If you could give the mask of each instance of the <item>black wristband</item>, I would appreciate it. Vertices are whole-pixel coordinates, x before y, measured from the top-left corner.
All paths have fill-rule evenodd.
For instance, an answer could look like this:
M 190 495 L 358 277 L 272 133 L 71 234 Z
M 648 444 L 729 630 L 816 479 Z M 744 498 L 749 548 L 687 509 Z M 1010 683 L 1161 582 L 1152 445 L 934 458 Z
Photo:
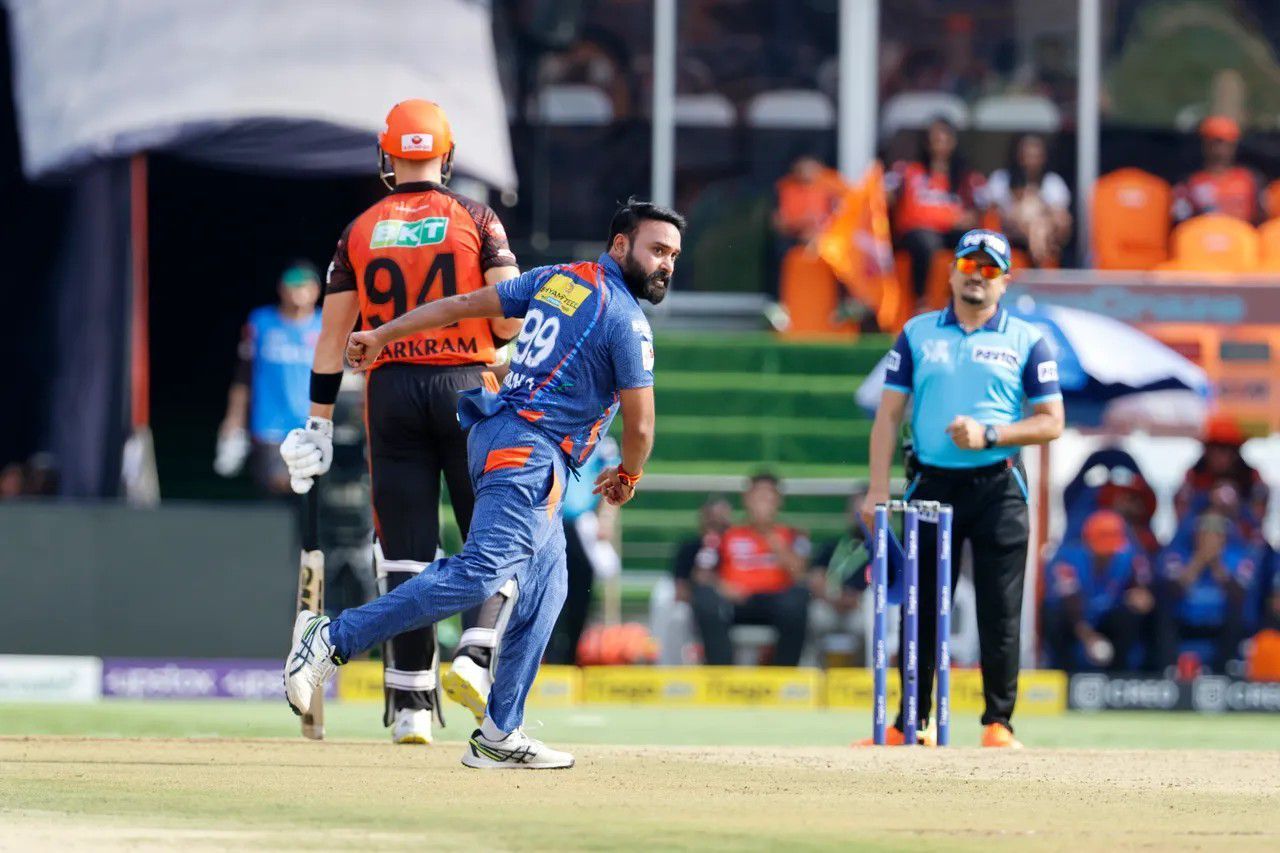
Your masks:
M 343 375 L 342 371 L 331 373 L 319 373 L 312 371 L 310 375 L 310 402 L 320 405 L 331 405 L 335 404 L 339 391 Z

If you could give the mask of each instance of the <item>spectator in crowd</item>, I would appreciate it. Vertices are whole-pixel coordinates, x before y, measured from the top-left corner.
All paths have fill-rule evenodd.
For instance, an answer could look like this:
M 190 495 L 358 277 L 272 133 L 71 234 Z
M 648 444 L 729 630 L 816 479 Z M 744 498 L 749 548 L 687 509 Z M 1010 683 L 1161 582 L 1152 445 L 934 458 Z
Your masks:
M 1245 600 L 1256 571 L 1250 548 L 1236 535 L 1229 519 L 1215 512 L 1205 512 L 1196 519 L 1191 545 L 1171 544 L 1162 557 L 1157 636 L 1159 661 L 1162 667 L 1174 666 L 1183 642 L 1190 640 L 1209 641 L 1211 651 L 1205 664 L 1214 672 L 1223 672 L 1227 662 L 1238 658 L 1246 627 Z
M 1175 512 L 1181 523 L 1212 507 L 1234 519 L 1241 533 L 1247 540 L 1254 541 L 1260 537 L 1261 520 L 1265 518 L 1269 499 L 1269 489 L 1259 472 L 1244 460 L 1241 450 L 1247 437 L 1236 420 L 1228 415 L 1218 414 L 1208 420 L 1202 440 L 1204 447 L 1202 455 L 1187 473 L 1183 485 L 1175 496 Z
M 570 666 L 576 662 L 579 645 L 589 615 L 594 578 L 616 577 L 622 566 L 613 545 L 614 533 L 619 509 L 593 493 L 596 478 L 606 468 L 620 464 L 621 458 L 616 441 L 606 435 L 597 449 L 565 486 L 563 497 L 563 525 L 565 533 L 568 592 L 545 653 L 545 662 Z
M 705 662 L 714 665 L 730 665 L 733 659 L 730 629 L 735 624 L 773 625 L 778 634 L 772 662 L 776 665 L 797 666 L 805 641 L 808 624 L 809 591 L 805 583 L 809 552 L 809 540 L 800 532 L 777 521 L 783 500 L 779 480 L 771 474 L 757 474 L 751 478 L 743 497 L 748 523 L 728 528 L 721 537 L 718 569 L 711 583 L 693 581 L 692 590 L 694 616 L 703 641 Z
M 0 469 L 0 500 L 15 499 L 23 494 L 25 485 L 25 477 L 22 465 L 17 462 L 12 462 Z
M 965 159 L 957 152 L 958 138 L 956 127 L 943 117 L 937 117 L 931 122 L 921 138 L 921 147 L 916 161 L 896 163 L 885 179 L 896 242 L 907 251 L 911 260 L 913 290 L 922 309 L 932 257 L 937 250 L 953 246 L 964 232 L 977 226 L 984 193 L 984 181 L 980 174 L 968 168 Z
M 1008 166 L 992 173 L 986 187 L 988 200 L 999 211 L 1002 230 L 1014 246 L 1028 252 L 1034 266 L 1057 266 L 1062 249 L 1070 237 L 1072 218 L 1070 212 L 1071 192 L 1062 176 L 1048 170 L 1048 147 L 1044 137 L 1037 134 L 1024 134 L 1014 140 Z
M 1151 487 L 1140 474 L 1131 473 L 1123 469 L 1115 469 L 1110 480 L 1097 491 L 1097 508 L 1112 510 L 1122 516 L 1127 524 L 1130 536 L 1149 560 L 1155 560 L 1162 545 L 1150 527 L 1157 507 L 1157 498 Z
M 815 639 L 831 633 L 845 633 L 858 640 L 863 633 L 860 618 L 861 593 L 867 588 L 867 569 L 871 556 L 860 514 L 866 494 L 864 490 L 851 495 L 848 504 L 848 524 L 846 530 L 837 538 L 816 549 L 810 574 L 810 592 L 812 599 L 810 610 L 810 633 Z
M 1124 672 L 1135 665 L 1132 659 L 1135 648 L 1152 649 L 1155 597 L 1153 592 L 1150 563 L 1140 549 L 1134 547 L 1125 519 L 1117 512 L 1101 508 L 1085 519 L 1081 541 L 1065 543 L 1049 563 L 1048 589 L 1044 607 L 1044 635 L 1054 666 L 1074 672 L 1083 664 L 1090 668 Z
M 1174 216 L 1179 221 L 1204 213 L 1222 213 L 1256 225 L 1260 221 L 1263 207 L 1260 196 L 1262 184 L 1255 172 L 1235 162 L 1240 132 L 1239 124 L 1226 116 L 1216 115 L 1207 118 L 1200 124 L 1200 135 L 1202 140 L 1203 168 L 1193 173 L 1175 188 Z
M 827 220 L 836 209 L 846 189 L 846 185 L 840 174 L 811 155 L 802 155 L 794 161 L 789 172 L 775 183 L 777 203 L 772 219 L 774 229 L 788 248 L 797 244 L 807 244 L 816 237 Z
M 243 329 L 235 376 L 229 392 L 225 416 L 219 428 L 214 470 L 222 477 L 236 476 L 249 458 L 252 478 L 263 495 L 282 496 L 292 495 L 288 471 L 277 449 L 291 428 L 307 420 L 310 404 L 310 376 L 313 354 L 321 325 L 318 303 L 321 293 L 320 278 L 314 266 L 305 261 L 297 261 L 284 270 L 277 285 L 278 304 L 253 309 Z
M 691 602 L 693 598 L 692 588 L 694 583 L 714 586 L 722 536 L 732 525 L 732 507 L 726 498 L 720 495 L 711 495 L 699 510 L 699 534 L 681 543 L 677 548 L 672 568 L 675 585 L 675 597 L 677 601 Z

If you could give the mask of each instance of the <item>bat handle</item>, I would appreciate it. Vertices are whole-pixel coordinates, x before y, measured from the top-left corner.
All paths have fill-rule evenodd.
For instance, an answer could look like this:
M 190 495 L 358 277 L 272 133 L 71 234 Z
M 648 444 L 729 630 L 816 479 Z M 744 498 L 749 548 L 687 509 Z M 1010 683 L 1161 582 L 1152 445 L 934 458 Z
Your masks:
M 312 486 L 302 497 L 302 551 L 316 551 L 319 547 L 318 520 L 319 508 L 318 493 L 320 486 L 320 478 L 316 478 Z

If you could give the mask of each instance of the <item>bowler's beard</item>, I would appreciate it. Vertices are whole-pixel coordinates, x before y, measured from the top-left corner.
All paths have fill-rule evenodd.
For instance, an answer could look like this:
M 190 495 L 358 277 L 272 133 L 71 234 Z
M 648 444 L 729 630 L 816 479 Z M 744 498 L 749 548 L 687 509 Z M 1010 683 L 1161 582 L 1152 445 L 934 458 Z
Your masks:
M 638 299 L 644 299 L 656 305 L 665 298 L 669 281 L 666 272 L 660 269 L 646 275 L 630 250 L 621 263 L 622 277 L 630 292 Z
M 985 295 L 973 295 L 966 293 L 962 293 L 960 299 L 970 305 L 976 307 L 983 307 L 986 303 Z

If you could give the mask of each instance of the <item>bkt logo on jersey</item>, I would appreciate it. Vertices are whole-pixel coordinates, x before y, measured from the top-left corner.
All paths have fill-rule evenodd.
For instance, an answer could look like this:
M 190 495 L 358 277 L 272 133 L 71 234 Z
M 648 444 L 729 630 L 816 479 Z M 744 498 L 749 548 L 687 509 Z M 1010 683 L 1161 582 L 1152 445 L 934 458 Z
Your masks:
M 385 248 L 415 248 L 439 244 L 443 242 L 447 234 L 448 222 L 447 217 L 429 217 L 424 219 L 415 221 L 397 220 L 393 219 L 379 221 L 374 227 L 370 243 L 370 249 Z

